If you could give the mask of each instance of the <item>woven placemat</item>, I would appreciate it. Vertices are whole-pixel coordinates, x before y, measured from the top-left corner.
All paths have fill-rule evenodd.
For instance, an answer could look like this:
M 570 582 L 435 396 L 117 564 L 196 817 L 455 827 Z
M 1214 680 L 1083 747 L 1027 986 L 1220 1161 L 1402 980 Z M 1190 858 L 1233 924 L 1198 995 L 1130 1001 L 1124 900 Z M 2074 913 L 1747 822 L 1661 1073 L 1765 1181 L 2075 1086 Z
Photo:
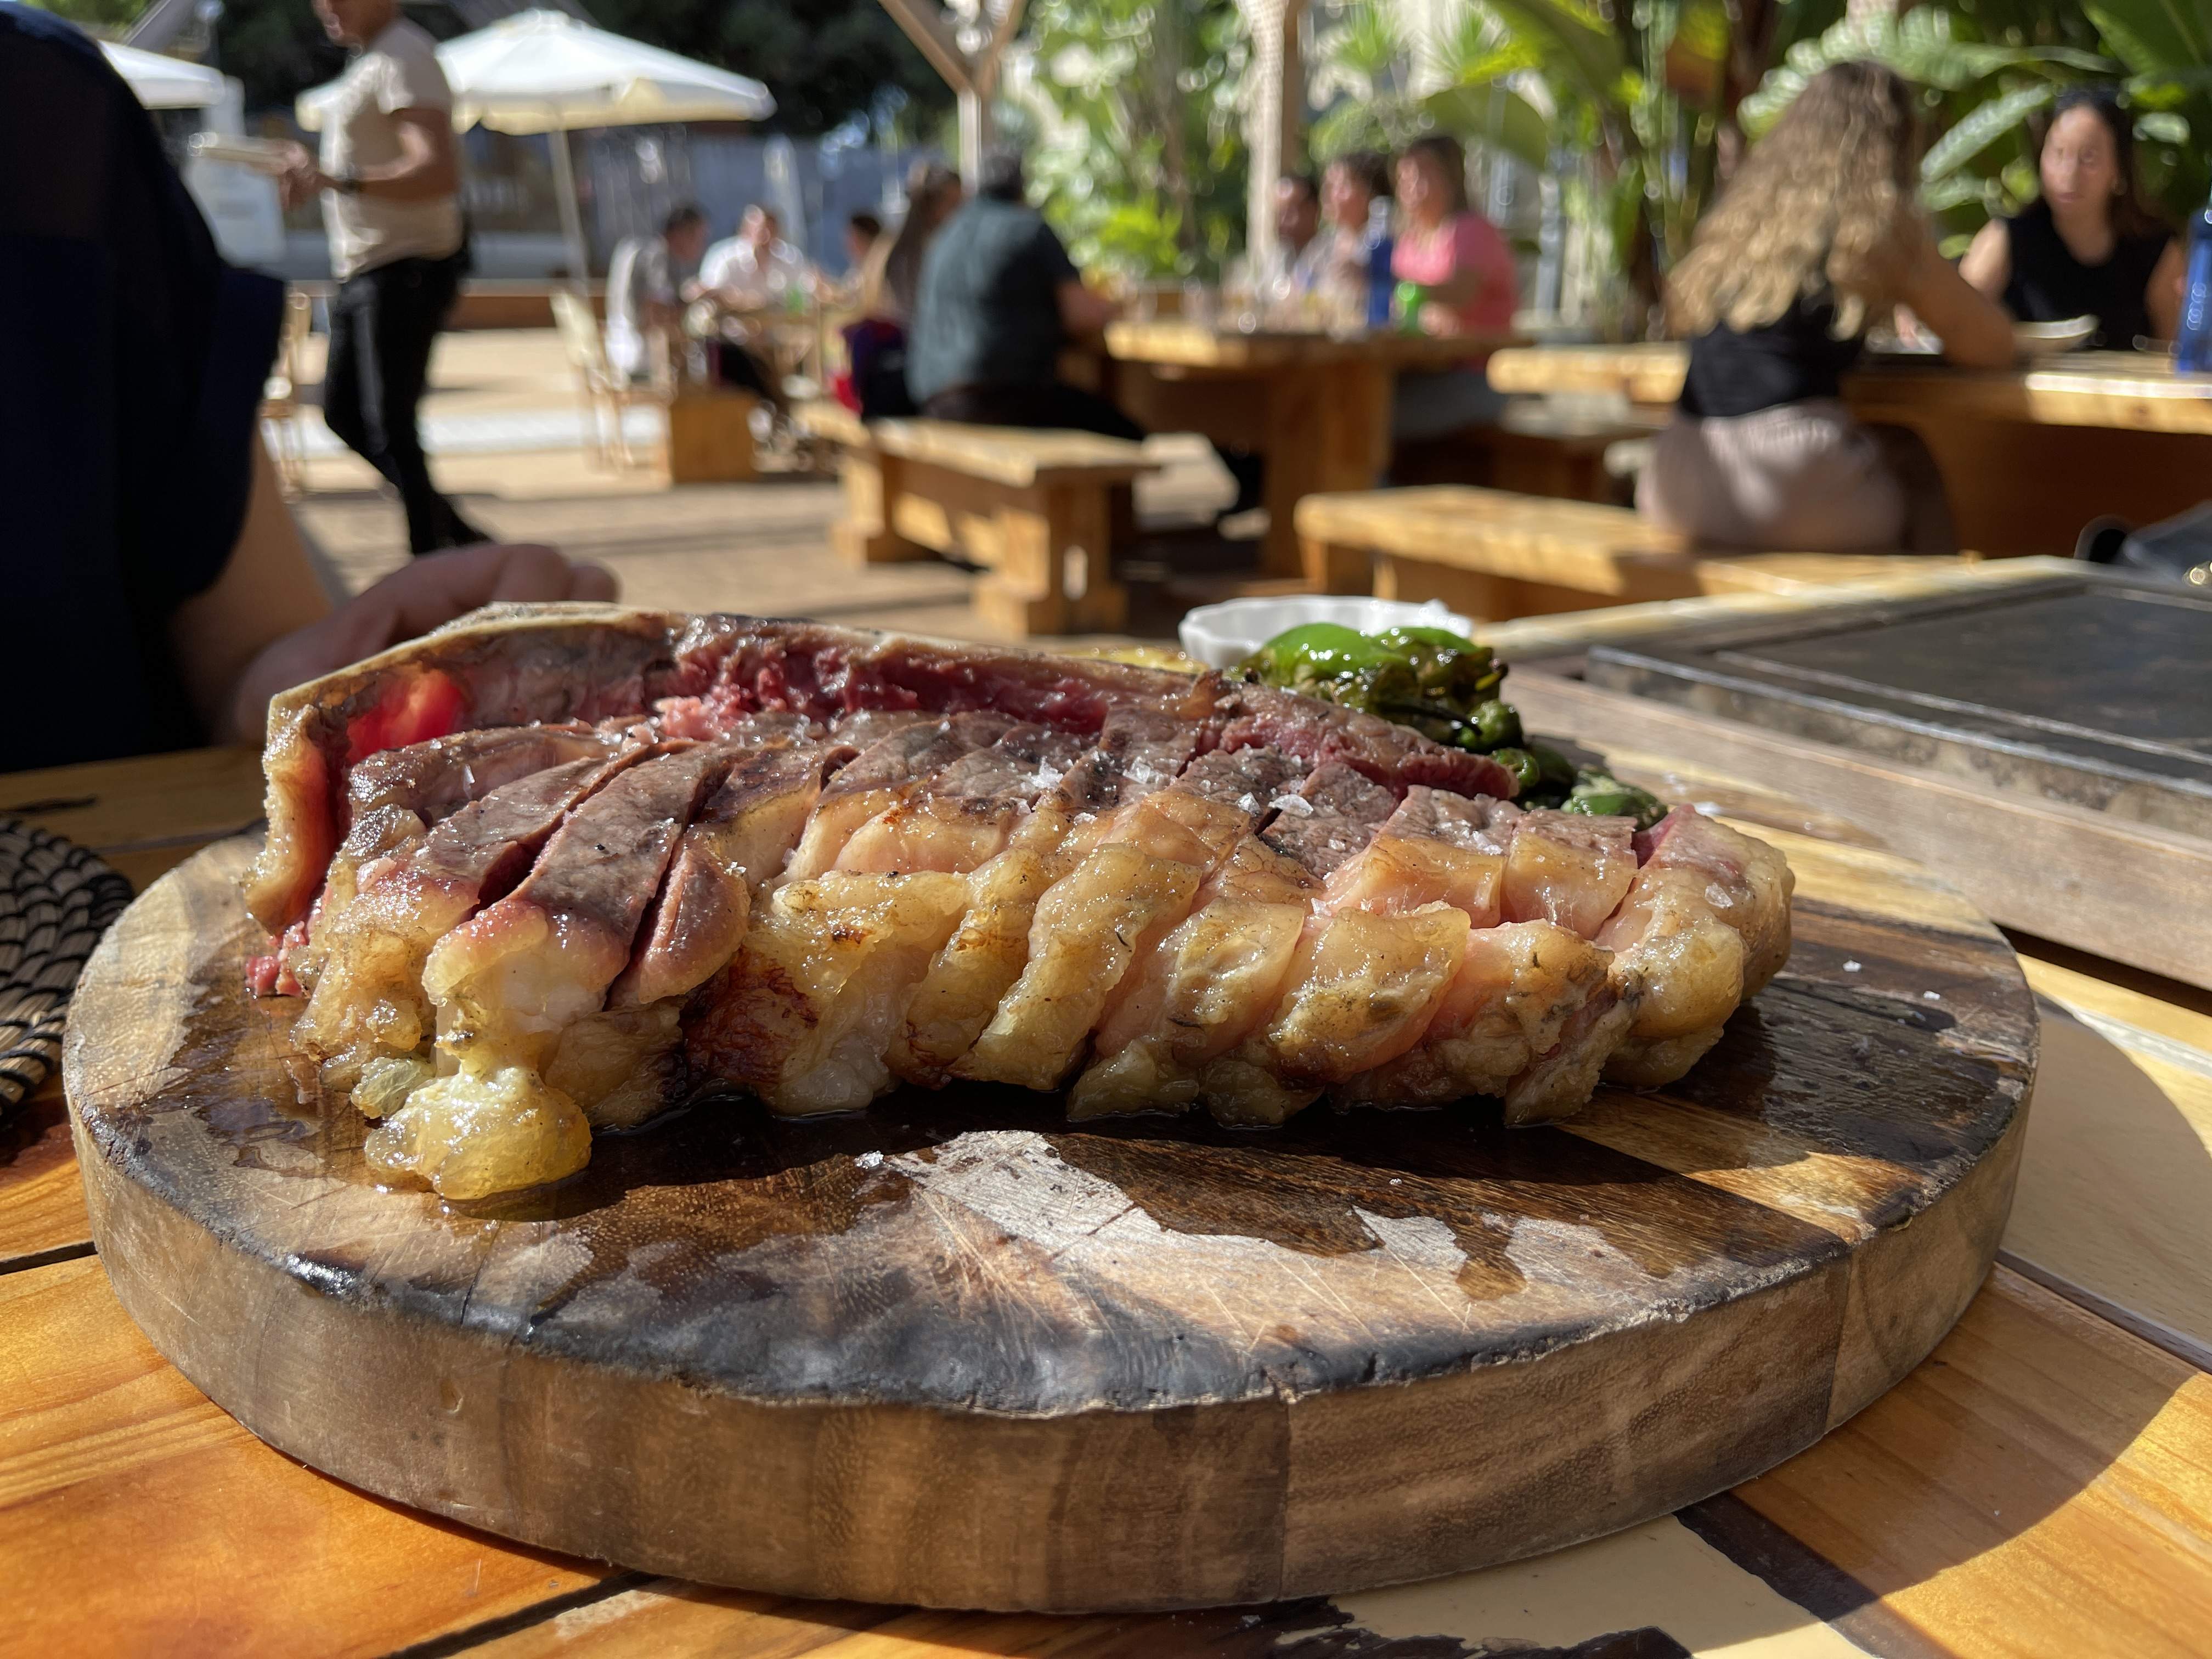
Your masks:
M 55 835 L 12 818 L 0 817 L 0 1117 L 5 1117 L 36 1091 L 58 1063 L 67 1006 L 82 969 L 105 930 L 129 903 L 132 894 L 127 881 L 90 851 Z

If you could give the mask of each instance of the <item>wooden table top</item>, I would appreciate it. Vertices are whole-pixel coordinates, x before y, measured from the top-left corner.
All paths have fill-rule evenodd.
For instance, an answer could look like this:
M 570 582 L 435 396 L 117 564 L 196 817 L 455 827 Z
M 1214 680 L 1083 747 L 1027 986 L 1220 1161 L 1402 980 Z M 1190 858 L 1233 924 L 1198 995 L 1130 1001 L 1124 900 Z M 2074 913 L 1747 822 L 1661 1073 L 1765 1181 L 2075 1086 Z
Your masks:
M 2167 359 L 2135 352 L 2081 352 L 2001 370 L 1966 369 L 1920 357 L 1894 356 L 1872 359 L 1845 380 L 1846 396 L 1863 416 L 1907 409 L 1924 418 L 1932 413 L 2041 424 L 2212 434 L 2212 378 L 2178 377 Z M 1635 404 L 1670 404 L 1679 397 L 1687 356 L 1684 345 L 1669 342 L 1625 345 L 1522 347 L 1499 350 L 1487 366 L 1493 386 L 1507 392 L 1621 394 Z
M 1109 323 L 1103 336 L 1108 354 L 1117 360 L 1183 369 L 1249 373 L 1359 362 L 1373 362 L 1392 369 L 1450 367 L 1519 343 L 1523 337 L 1509 332 L 1437 336 L 1380 329 L 1340 335 L 1323 331 L 1242 331 L 1170 318 L 1145 320 L 1126 319 Z
M 1585 1656 L 2175 1655 L 2203 1652 L 2212 1615 L 2212 1285 L 2203 1267 L 2212 1200 L 2212 995 L 2027 941 L 2027 972 L 2044 1006 L 2043 1058 L 2017 1201 L 1997 1270 L 1954 1333 L 1904 1383 L 1815 1447 L 1747 1485 L 1657 1522 L 1538 1560 L 1331 1601 L 1160 1617 L 1055 1619 L 809 1603 L 672 1583 L 524 1548 L 371 1498 L 306 1469 L 249 1437 L 157 1355 L 115 1304 L 93 1249 L 58 1092 L 52 1085 L 0 1139 L 0 1553 L 16 1589 L 0 1649 L 27 1653 L 301 1654 L 696 1654 L 900 1659 L 955 1654 L 1085 1656 L 1445 1656 L 1523 1646 Z M 141 884 L 258 813 L 257 758 L 243 751 L 209 750 L 0 778 L 0 805 L 94 847 Z M 1729 779 L 1614 752 L 1681 794 L 1847 846 L 1871 837 Z M 1574 620 L 1544 619 L 1543 643 L 1563 643 Z

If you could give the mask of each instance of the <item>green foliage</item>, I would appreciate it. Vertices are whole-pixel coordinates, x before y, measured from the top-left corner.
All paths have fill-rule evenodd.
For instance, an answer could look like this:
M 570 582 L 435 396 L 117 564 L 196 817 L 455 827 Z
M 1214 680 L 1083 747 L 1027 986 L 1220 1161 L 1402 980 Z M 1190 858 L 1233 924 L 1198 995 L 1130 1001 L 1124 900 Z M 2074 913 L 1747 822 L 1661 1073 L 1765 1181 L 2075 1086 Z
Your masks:
M 826 131 L 854 114 L 876 106 L 884 88 L 897 88 L 908 100 L 902 116 L 911 125 L 952 106 L 949 90 L 876 0 L 806 0 L 803 6 L 778 0 L 587 0 L 592 21 L 603 28 L 763 80 L 778 101 L 768 130 L 808 135 Z M 345 55 L 326 41 L 307 0 L 228 0 L 216 33 L 221 67 L 244 80 L 248 109 L 289 106 L 298 93 L 342 71 Z M 442 39 L 467 27 L 449 3 L 409 4 L 408 15 Z M 139 0 L 56 0 L 69 6 L 138 6 Z
M 1923 198 L 1954 248 L 1992 215 L 2017 212 L 2037 191 L 2031 123 L 2069 83 L 2126 78 L 2143 187 L 2177 223 L 2203 203 L 2209 181 L 2205 139 L 2212 137 L 2212 11 L 2196 0 L 1945 0 L 1917 7 L 1898 20 L 1880 15 L 1798 43 L 1741 107 L 1747 129 L 1764 131 L 1813 75 L 1830 63 L 1867 58 L 1887 64 L 1923 91 L 1928 124 L 1938 135 L 1923 161 Z
M 1661 274 L 1686 248 L 1717 177 L 1719 148 L 1734 118 L 1729 73 L 1747 6 L 1735 0 L 1474 0 L 1486 50 L 1480 56 L 1462 53 L 1449 86 L 1423 100 L 1424 115 L 1468 141 L 1498 147 L 1540 167 L 1553 167 L 1567 155 L 1589 156 L 1596 196 L 1577 189 L 1573 205 L 1611 228 L 1615 258 L 1645 300 L 1656 297 Z M 1549 118 L 1518 88 L 1505 83 L 1532 73 L 1541 79 Z M 1798 0 L 1792 11 L 1814 10 L 1832 0 Z
M 777 110 L 768 128 L 805 136 L 827 131 L 855 112 L 867 111 L 887 86 L 902 90 L 915 112 L 951 106 L 950 90 L 876 0 L 587 0 L 594 21 L 605 28 L 762 80 L 776 99 Z
M 145 9 L 148 0 L 31 0 L 32 5 L 64 17 L 90 31 L 114 30 L 135 22 Z
M 1243 21 L 1232 0 L 1035 0 L 1027 16 L 1036 64 L 1035 125 L 1029 166 L 1032 192 L 1080 265 L 1106 268 L 1137 278 L 1214 274 L 1243 242 L 1247 166 L 1237 100 L 1249 52 Z

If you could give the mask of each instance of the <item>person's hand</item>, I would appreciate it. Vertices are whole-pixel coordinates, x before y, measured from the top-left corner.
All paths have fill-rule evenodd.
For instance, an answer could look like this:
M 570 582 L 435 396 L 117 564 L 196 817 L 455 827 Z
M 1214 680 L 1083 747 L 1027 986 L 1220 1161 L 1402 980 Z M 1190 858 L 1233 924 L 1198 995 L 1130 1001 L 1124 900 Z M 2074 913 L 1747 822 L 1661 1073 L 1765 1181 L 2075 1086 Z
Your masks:
M 280 199 L 285 209 L 294 208 L 315 198 L 333 182 L 320 170 L 313 154 L 303 145 L 292 141 L 287 143 L 283 170 L 278 176 Z
M 234 741 L 259 743 L 265 723 L 267 702 L 275 694 L 414 638 L 482 605 L 509 602 L 612 601 L 619 591 L 614 574 L 596 564 L 569 562 L 551 548 L 535 544 L 481 544 L 471 547 L 416 558 L 322 619 L 276 640 L 246 666 L 231 704 Z

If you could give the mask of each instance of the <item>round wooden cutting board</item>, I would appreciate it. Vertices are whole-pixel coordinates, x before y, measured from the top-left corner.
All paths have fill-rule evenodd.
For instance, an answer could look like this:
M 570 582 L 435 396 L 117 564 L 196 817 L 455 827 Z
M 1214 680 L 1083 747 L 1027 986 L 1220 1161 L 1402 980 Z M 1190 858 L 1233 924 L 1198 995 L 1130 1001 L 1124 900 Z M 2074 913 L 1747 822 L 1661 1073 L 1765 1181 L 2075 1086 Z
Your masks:
M 1990 1264 L 2012 1193 L 2036 1042 L 2033 1003 L 2004 939 L 1948 888 L 1887 854 L 1757 827 L 1797 869 L 1796 945 L 1788 967 L 1683 1083 L 1651 1097 L 1608 1091 L 1568 1124 L 1507 1131 L 1485 1103 L 1424 1113 L 1313 1109 L 1274 1133 L 1156 1117 L 1069 1127 L 1049 1099 L 974 1090 L 893 1097 L 864 1116 L 785 1122 L 743 1101 L 709 1102 L 637 1134 L 602 1138 L 583 1176 L 526 1200 L 466 1207 L 369 1183 L 351 1109 L 327 1110 L 287 1037 L 288 1005 L 248 1000 L 241 977 L 256 938 L 237 890 L 252 843 L 222 843 L 159 883 L 111 931 L 82 978 L 67 1037 L 66 1078 L 100 1256 L 125 1307 L 184 1374 L 265 1441 L 360 1487 L 531 1542 L 654 1571 L 802 1595 L 993 1608 L 1170 1608 L 1343 1591 L 1529 1555 L 1638 1522 L 1747 1479 L 1811 1443 L 1902 1376 L 1954 1323 Z

